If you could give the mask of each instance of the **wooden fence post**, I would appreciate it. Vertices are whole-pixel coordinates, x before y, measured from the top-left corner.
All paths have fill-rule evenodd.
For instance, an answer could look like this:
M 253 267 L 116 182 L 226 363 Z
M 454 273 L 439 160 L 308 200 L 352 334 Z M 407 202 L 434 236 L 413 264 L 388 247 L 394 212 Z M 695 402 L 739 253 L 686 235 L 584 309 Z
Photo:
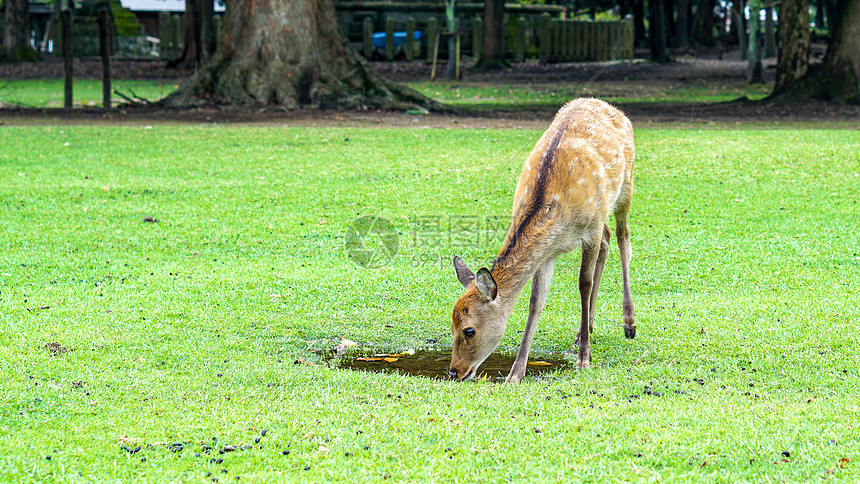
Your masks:
M 539 17 L 538 31 L 539 51 L 539 60 L 542 65 L 549 61 L 550 54 L 551 34 L 551 22 L 550 13 L 544 12 Z
M 561 25 L 563 26 L 563 61 L 571 61 L 573 56 L 574 41 L 573 40 L 573 23 L 569 20 L 563 20 Z
M 551 25 L 552 25 L 551 60 L 558 60 L 561 56 L 561 41 L 562 20 L 557 19 L 553 19 Z
M 111 95 L 111 65 L 110 61 L 111 49 L 111 21 L 110 14 L 107 8 L 102 8 L 99 12 L 99 39 L 100 53 L 102 61 L 102 73 L 103 109 L 108 110 L 112 108 Z
M 66 9 L 61 12 L 62 36 L 62 46 L 64 81 L 64 109 L 71 109 L 73 104 L 73 67 L 72 63 L 73 47 L 72 17 L 71 10 Z
M 574 55 L 576 61 L 581 61 L 585 60 L 587 56 L 586 25 L 583 21 L 575 21 L 575 29 L 574 42 L 576 43 L 575 56 Z
M 182 18 L 179 14 L 171 16 L 171 31 L 173 51 L 172 56 L 175 58 L 181 55 L 184 43 L 183 27 L 184 23 Z
M 370 59 L 372 55 L 373 51 L 372 35 L 373 33 L 373 22 L 371 17 L 365 17 L 363 21 L 363 54 L 366 59 Z
M 388 61 L 392 61 L 394 58 L 394 18 L 390 16 L 385 19 L 385 59 Z
M 526 20 L 522 15 L 517 19 L 516 26 L 516 37 L 515 41 L 516 45 L 515 55 L 514 57 L 516 62 L 524 62 L 525 58 L 526 44 L 526 32 L 527 24 Z
M 587 23 L 587 41 L 588 49 L 587 60 L 594 61 L 599 60 L 599 54 L 600 44 L 598 34 L 597 22 L 591 21 Z
M 612 46 L 609 40 L 609 23 L 605 21 L 598 21 L 597 24 L 598 32 L 599 58 L 602 61 L 610 59 L 612 55 L 611 50 Z
M 415 41 L 414 37 L 415 29 L 415 19 L 412 17 L 408 17 L 406 23 L 406 30 L 405 53 L 405 59 L 408 61 L 412 61 L 414 57 L 415 53 Z
M 215 49 L 219 48 L 218 47 L 218 43 L 221 39 L 222 25 L 222 19 L 220 15 L 213 15 L 213 21 L 214 41 Z
M 168 12 L 162 11 L 158 13 L 158 35 L 159 41 L 158 48 L 160 57 L 166 57 L 168 52 L 169 35 L 168 35 L 170 28 L 169 24 L 170 18 Z
M 430 17 L 427 22 L 426 32 L 427 44 L 427 62 L 430 63 L 434 62 L 434 45 L 437 35 L 437 19 L 434 17 Z
M 483 40 L 483 20 L 481 16 L 476 16 L 473 23 L 473 33 L 472 40 L 473 56 L 476 63 L 480 62 L 482 56 Z

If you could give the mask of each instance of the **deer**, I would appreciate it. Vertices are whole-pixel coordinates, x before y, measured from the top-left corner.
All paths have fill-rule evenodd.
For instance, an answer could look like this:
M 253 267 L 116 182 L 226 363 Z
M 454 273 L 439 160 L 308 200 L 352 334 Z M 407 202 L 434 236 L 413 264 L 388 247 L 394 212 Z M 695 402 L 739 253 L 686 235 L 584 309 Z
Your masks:
M 623 289 L 622 310 L 624 335 L 629 339 L 635 338 L 636 326 L 629 276 L 631 245 L 627 221 L 632 201 L 634 145 L 632 124 L 624 113 L 607 103 L 594 98 L 579 98 L 566 103 L 558 112 L 527 158 L 516 186 L 510 226 L 501 248 L 490 269 L 482 267 L 475 274 L 457 255 L 452 258 L 456 276 L 465 291 L 454 303 L 451 328 L 453 343 L 449 374 L 451 379 L 461 381 L 474 379 L 478 368 L 499 345 L 516 302 L 530 278 L 531 292 L 527 319 L 521 344 L 505 383 L 518 383 L 524 378 L 530 349 L 541 313 L 545 305 L 557 258 L 580 247 L 582 253 L 578 282 L 581 304 L 581 317 L 575 340 L 577 348 L 576 370 L 588 368 L 591 362 L 590 334 L 593 330 L 594 311 L 598 290 L 608 254 L 612 233 L 606 221 L 613 213 L 621 264 Z

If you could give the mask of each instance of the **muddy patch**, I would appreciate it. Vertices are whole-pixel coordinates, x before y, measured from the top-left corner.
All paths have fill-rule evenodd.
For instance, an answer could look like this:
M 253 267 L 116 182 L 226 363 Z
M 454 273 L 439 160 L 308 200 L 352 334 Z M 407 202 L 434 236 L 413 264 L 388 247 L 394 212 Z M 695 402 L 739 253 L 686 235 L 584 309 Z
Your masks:
M 55 357 L 60 356 L 65 353 L 72 350 L 71 348 L 63 347 L 60 343 L 56 342 L 49 342 L 44 345 L 44 348 L 51 353 L 51 355 Z
M 447 380 L 451 356 L 450 352 L 426 350 L 403 353 L 346 354 L 341 359 L 338 367 L 345 369 L 359 371 L 397 373 L 414 376 Z M 504 380 L 508 373 L 515 358 L 515 354 L 497 354 L 493 353 L 479 368 L 477 379 L 485 378 L 490 381 Z M 526 376 L 535 376 L 557 371 L 565 368 L 571 363 L 559 355 L 539 355 L 533 355 L 528 363 Z

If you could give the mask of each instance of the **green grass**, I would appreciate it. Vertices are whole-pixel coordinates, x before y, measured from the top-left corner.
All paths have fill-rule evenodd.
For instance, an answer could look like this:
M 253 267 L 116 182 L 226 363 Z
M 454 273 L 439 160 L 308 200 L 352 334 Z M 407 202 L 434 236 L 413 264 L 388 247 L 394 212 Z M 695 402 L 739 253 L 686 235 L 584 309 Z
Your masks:
M 454 81 L 421 81 L 407 84 L 425 95 L 444 103 L 468 109 L 511 109 L 535 107 L 555 107 L 569 99 L 580 96 L 595 96 L 617 103 L 655 102 L 666 103 L 691 102 L 725 102 L 745 96 L 755 100 L 765 98 L 770 92 L 770 85 L 727 84 L 723 82 L 688 82 L 677 85 L 666 85 L 662 83 L 624 82 L 599 81 L 588 85 L 578 84 L 561 85 L 556 83 L 500 84 Z M 63 79 L 47 79 L 43 80 L 13 80 L 0 82 L 0 106 L 45 107 L 63 107 Z M 178 81 L 163 80 L 158 81 L 114 79 L 112 88 L 130 97 L 134 94 L 151 101 L 159 100 L 174 90 L 178 85 Z M 101 81 L 92 79 L 75 79 L 74 98 L 75 106 L 101 106 L 102 94 Z M 113 93 L 113 106 L 127 101 Z
M 41 80 L 10 80 L 0 81 L 0 107 L 11 107 L 62 108 L 64 104 L 64 85 L 62 79 L 43 79 Z M 178 81 L 162 80 L 134 80 L 112 79 L 112 89 L 132 98 L 136 95 L 150 101 L 155 101 L 161 99 L 178 87 Z M 89 79 L 75 79 L 73 86 L 73 102 L 76 107 L 89 106 L 102 106 L 102 85 L 101 80 Z M 116 106 L 127 101 L 112 91 L 112 105 Z
M 493 84 L 455 81 L 411 82 L 409 86 L 427 96 L 444 103 L 465 108 L 484 109 L 542 107 L 555 107 L 569 99 L 581 96 L 594 96 L 615 103 L 632 103 L 655 102 L 661 103 L 726 102 L 745 96 L 754 100 L 761 100 L 770 93 L 771 85 L 727 84 L 723 82 L 686 82 L 675 85 L 651 82 L 621 82 L 601 81 L 588 84 L 583 83 L 569 84 L 547 83 L 511 84 Z
M 0 411 L 0 482 L 236 482 L 430 482 L 787 482 L 860 480 L 860 366 L 856 322 L 860 316 L 860 237 L 857 230 L 860 130 L 638 130 L 634 202 L 632 284 L 640 331 L 632 342 L 622 336 L 617 248 L 611 251 L 596 315 L 592 368 L 509 386 L 480 383 L 457 384 L 414 377 L 350 372 L 322 366 L 322 352 L 346 337 L 374 349 L 421 348 L 430 338 L 449 345 L 450 306 L 461 291 L 447 260 L 455 252 L 471 264 L 488 263 L 498 250 L 512 194 L 523 158 L 540 133 L 535 131 L 328 129 L 329 144 L 310 128 L 159 125 L 152 127 L 3 126 L 0 131 L 0 378 L 4 383 Z M 561 258 L 533 349 L 538 353 L 570 351 L 578 312 L 576 254 Z M 397 256 L 379 269 L 362 269 L 347 257 L 344 234 L 351 221 L 362 215 L 386 217 L 401 231 Z M 528 297 L 523 295 L 501 346 L 516 348 Z M 225 444 L 252 448 L 218 454 Z

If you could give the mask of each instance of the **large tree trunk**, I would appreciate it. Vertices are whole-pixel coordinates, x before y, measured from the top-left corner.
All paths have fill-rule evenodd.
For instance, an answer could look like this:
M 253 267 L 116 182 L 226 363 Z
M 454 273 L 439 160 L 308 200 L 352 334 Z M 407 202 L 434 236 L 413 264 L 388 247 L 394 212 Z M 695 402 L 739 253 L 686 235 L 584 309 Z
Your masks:
M 779 65 L 777 75 L 777 85 L 768 100 L 783 101 L 802 101 L 812 99 L 817 99 L 839 103 L 847 103 L 860 104 L 860 0 L 840 0 L 834 8 L 839 14 L 832 19 L 833 29 L 825 58 L 823 63 L 811 69 L 805 69 L 803 74 L 788 81 L 780 82 Z M 783 78 L 789 78 L 793 72 L 788 72 Z
M 837 5 L 838 16 L 830 21 L 834 28 L 825 59 L 821 69 L 823 73 L 822 91 L 818 97 L 837 102 L 860 103 L 860 0 L 842 0 Z
M 509 66 L 504 55 L 504 20 L 505 0 L 484 0 L 483 37 L 482 54 L 476 67 L 480 69 L 495 69 Z
M 177 60 L 169 63 L 169 67 L 176 67 L 188 69 L 198 67 L 211 57 L 215 47 L 213 16 L 214 12 L 214 2 L 210 0 L 186 0 L 186 7 L 184 19 L 185 27 L 185 39 L 183 53 Z
M 29 7 L 28 0 L 4 0 L 5 6 L 3 42 L 3 59 L 10 62 L 15 62 L 25 60 L 35 60 L 35 53 L 29 43 L 30 34 Z
M 207 103 L 241 106 L 276 105 L 289 107 L 354 108 L 376 107 L 392 109 L 419 106 L 441 108 L 438 104 L 412 90 L 388 81 L 374 71 L 343 36 L 337 23 L 332 0 L 227 0 L 222 37 L 214 54 L 195 76 L 184 81 L 178 90 L 165 99 L 164 104 L 178 106 Z
M 779 95 L 786 91 L 788 87 L 806 74 L 809 64 L 809 0 L 783 0 L 779 5 L 778 44 L 776 80 L 773 95 Z

